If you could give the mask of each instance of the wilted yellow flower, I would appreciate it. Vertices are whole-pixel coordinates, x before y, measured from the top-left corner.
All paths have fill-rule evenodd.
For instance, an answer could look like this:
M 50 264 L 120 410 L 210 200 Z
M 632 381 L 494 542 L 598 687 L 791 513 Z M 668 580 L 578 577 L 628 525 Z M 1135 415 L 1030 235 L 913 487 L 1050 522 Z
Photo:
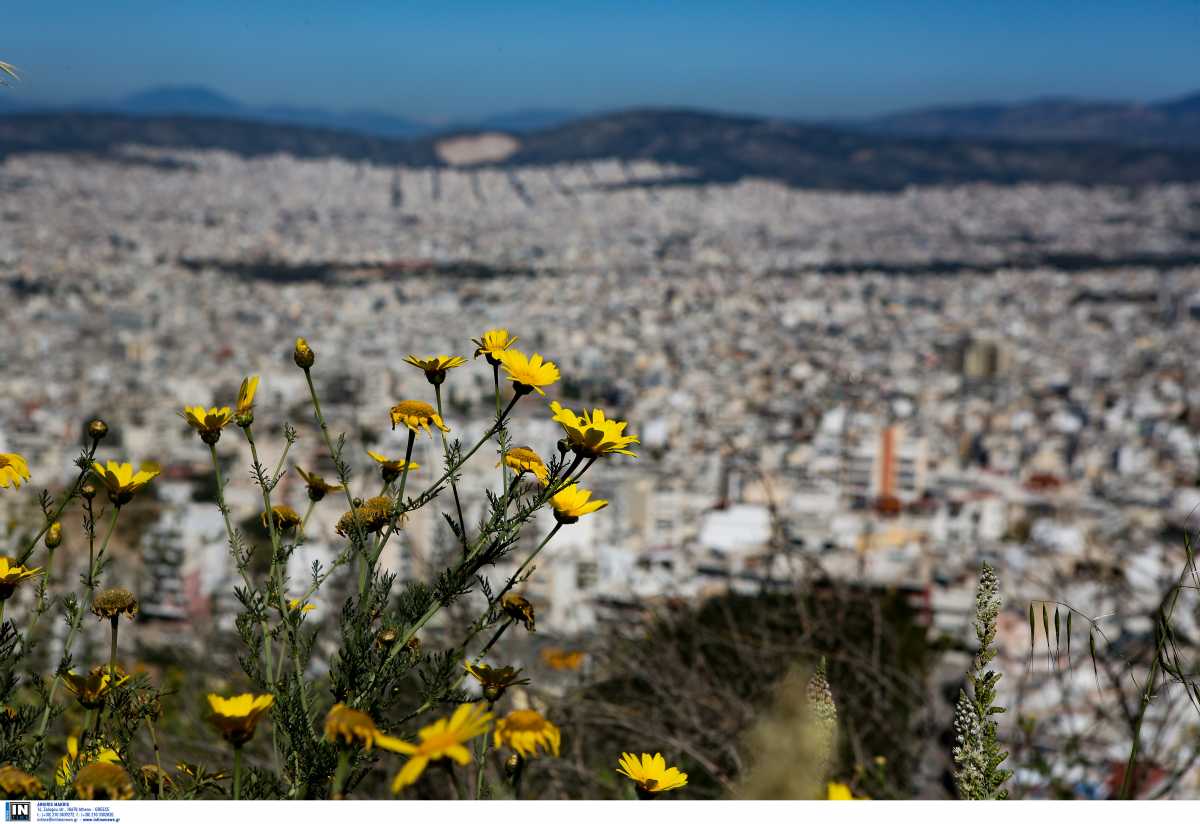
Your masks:
M 48 528 L 44 539 L 45 545 L 48 549 L 55 549 L 62 544 L 62 527 L 61 523 L 56 521 Z
M 136 473 L 131 463 L 118 463 L 111 460 L 104 466 L 97 462 L 93 462 L 93 472 L 105 485 L 108 490 L 110 501 L 118 507 L 128 503 L 139 490 L 160 474 L 160 468 L 156 465 L 145 462 Z
M 0 792 L 6 798 L 17 800 L 40 798 L 44 793 L 44 787 L 38 778 L 22 770 L 11 764 L 0 766 Z
M 270 694 L 256 695 L 248 693 L 229 698 L 225 698 L 215 694 L 208 694 L 207 698 L 213 713 L 211 720 L 223 737 L 235 747 L 239 747 L 251 739 L 261 718 L 273 704 L 274 696 Z
M 327 493 L 342 490 L 343 486 L 328 483 L 320 474 L 307 472 L 297 465 L 295 469 L 305 481 L 309 499 L 315 502 L 323 499 Z
M 254 400 L 260 380 L 259 376 L 255 375 L 244 378 L 240 386 L 236 406 L 236 414 L 240 425 L 252 424 Z
M 345 512 L 339 519 L 335 528 L 336 533 L 346 538 L 354 530 L 356 521 L 364 533 L 379 532 L 391 521 L 393 501 L 389 496 L 375 496 L 365 501 L 355 509 Z
M 434 385 L 439 385 L 444 382 L 447 370 L 465 364 L 466 360 L 460 356 L 431 356 L 426 359 L 420 359 L 413 355 L 409 355 L 405 360 L 405 362 L 423 370 L 428 381 Z
M 644 752 L 640 759 L 632 754 L 623 752 L 617 772 L 633 780 L 637 785 L 639 795 L 662 792 L 678 788 L 687 785 L 687 774 L 681 772 L 675 767 L 667 768 L 665 760 L 660 752 L 652 756 Z
M 430 404 L 416 400 L 406 400 L 392 407 L 390 413 L 393 431 L 401 422 L 414 432 L 419 432 L 418 427 L 423 427 L 431 437 L 430 422 L 445 433 L 450 431 L 440 416 Z
M 42 572 L 42 568 L 31 568 L 16 564 L 14 560 L 4 556 L 0 556 L 0 602 L 5 601 L 13 595 L 18 584 Z
M 561 377 L 557 366 L 552 362 L 543 360 L 542 356 L 536 353 L 529 358 L 518 350 L 507 350 L 498 355 L 502 366 L 508 377 L 514 384 L 514 391 L 518 394 L 525 394 L 531 391 L 537 391 L 539 395 L 546 395 L 540 387 L 550 385 L 558 381 Z
M 487 732 L 489 723 L 493 717 L 481 704 L 462 704 L 448 720 L 444 718 L 418 731 L 420 743 L 416 745 L 401 740 L 396 751 L 412 756 L 393 781 L 392 790 L 397 793 L 417 780 L 429 762 L 449 757 L 464 767 L 471 762 L 471 754 L 464 744 L 474 738 Z
M 590 500 L 592 494 L 589 490 L 580 489 L 577 484 L 568 485 L 551 497 L 551 502 L 556 520 L 563 524 L 571 524 L 577 522 L 579 518 L 608 506 L 608 500 Z
M 400 477 L 405 469 L 405 461 L 402 459 L 391 459 L 368 449 L 367 454 L 378 463 L 380 464 L 382 477 L 385 483 L 390 483 Z M 420 463 L 409 461 L 407 466 L 410 473 L 419 469 Z
M 273 505 L 269 514 L 266 510 L 259 515 L 264 528 L 270 529 L 272 520 L 276 529 L 282 532 L 288 529 L 293 529 L 299 526 L 302 520 L 298 513 L 291 507 L 286 505 Z
M 0 453 L 0 487 L 7 487 L 11 484 L 15 489 L 20 487 L 22 479 L 27 480 L 31 478 L 27 463 L 21 455 L 12 453 Z
M 67 753 L 60 761 L 56 771 L 55 779 L 58 786 L 64 786 L 70 782 L 75 763 L 79 759 L 78 738 L 70 735 L 67 739 Z M 109 747 L 102 742 L 100 748 L 90 763 L 97 762 L 115 764 L 120 762 L 120 756 L 115 750 Z
M 540 653 L 543 660 L 551 669 L 562 671 L 567 670 L 571 671 L 578 670 L 584 659 L 585 653 L 581 651 L 568 651 L 557 648 L 545 648 Z
M 524 625 L 527 631 L 534 632 L 535 618 L 534 606 L 525 597 L 515 594 L 508 594 L 503 597 L 501 601 L 502 610 L 507 616 Z
M 410 752 L 402 740 L 382 733 L 368 714 L 339 703 L 331 708 L 327 716 L 324 729 L 326 740 L 356 746 L 368 751 L 375 746 L 395 752 Z
M 134 798 L 134 788 L 130 777 L 123 768 L 114 763 L 96 762 L 80 769 L 75 778 L 74 785 L 78 797 L 83 800 L 127 800 Z
M 494 747 L 507 746 L 524 758 L 538 757 L 540 748 L 558 757 L 560 748 L 561 738 L 560 730 L 536 711 L 527 709 L 513 711 L 497 721 L 494 734 Z
M 137 599 L 129 590 L 121 588 L 109 588 L 94 596 L 91 612 L 99 618 L 113 619 L 124 613 L 130 620 L 137 615 L 139 607 Z
M 303 602 L 298 598 L 293 598 L 288 601 L 288 609 L 292 611 L 298 611 L 301 613 L 306 613 L 314 610 L 315 606 L 308 602 Z
M 70 672 L 63 676 L 64 684 L 68 691 L 75 695 L 81 705 L 87 709 L 97 709 L 103 706 L 110 690 L 127 682 L 130 678 L 118 666 L 111 673 L 107 665 L 97 665 L 90 670 L 86 677 Z
M 222 429 L 232 421 L 232 414 L 229 407 L 213 407 L 207 410 L 202 406 L 187 406 L 179 413 L 200 435 L 203 442 L 207 444 L 215 444 L 219 439 Z
M 204 766 L 183 761 L 180 761 L 175 764 L 177 771 L 198 782 L 211 781 L 216 782 L 225 780 L 229 778 L 231 773 L 227 771 L 208 771 Z
M 294 362 L 301 368 L 306 370 L 312 367 L 315 361 L 315 354 L 305 339 L 299 336 L 296 340 L 293 355 Z
M 542 458 L 531 448 L 527 446 L 519 446 L 509 450 L 504 454 L 503 463 L 517 473 L 528 472 L 534 475 L 544 487 L 548 482 L 548 470 Z
M 529 683 L 529 679 L 522 679 L 518 678 L 521 671 L 510 666 L 500 667 L 494 667 L 481 663 L 464 662 L 464 668 L 481 684 L 484 697 L 491 702 L 497 701 L 506 689 L 511 686 Z
M 477 347 L 474 354 L 475 359 L 484 354 L 488 363 L 495 366 L 500 364 L 499 356 L 517 342 L 518 338 L 514 336 L 510 337 L 507 329 L 497 328 L 485 332 L 480 339 L 471 340 Z
M 590 417 L 585 410 L 582 415 L 577 415 L 571 410 L 562 406 L 557 402 L 551 402 L 553 420 L 562 426 L 572 449 L 579 455 L 588 458 L 595 458 L 607 454 L 618 453 L 636 457 L 627 447 L 641 442 L 636 436 L 628 436 L 623 434 L 628 423 L 605 418 L 604 412 L 596 407 Z
M 173 785 L 173 780 L 168 772 L 153 764 L 142 765 L 140 769 L 143 780 L 153 795 L 157 798 L 161 789 L 165 791 Z

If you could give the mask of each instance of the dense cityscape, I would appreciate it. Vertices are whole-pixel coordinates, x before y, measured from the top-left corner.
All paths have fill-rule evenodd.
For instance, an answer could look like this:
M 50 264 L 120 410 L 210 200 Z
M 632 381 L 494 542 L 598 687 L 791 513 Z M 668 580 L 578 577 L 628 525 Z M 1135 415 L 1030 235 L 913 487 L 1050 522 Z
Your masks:
M 335 160 L 245 159 L 219 152 L 129 149 L 120 158 L 27 154 L 0 163 L 0 329 L 8 402 L 0 407 L 0 450 L 26 456 L 36 489 L 67 485 L 86 421 L 100 415 L 111 424 L 110 457 L 161 464 L 152 522 L 118 549 L 120 583 L 144 593 L 142 610 L 176 641 L 201 644 L 200 626 L 232 626 L 234 570 L 213 498 L 208 450 L 177 415 L 186 404 L 230 405 L 244 375 L 261 375 L 257 429 L 264 454 L 279 456 L 286 422 L 299 433 L 287 464 L 333 473 L 290 351 L 299 334 L 318 352 L 317 383 L 332 430 L 346 433 L 355 494 L 373 495 L 379 469 L 366 450 L 401 458 L 407 437 L 389 425 L 388 407 L 404 398 L 432 399 L 429 384 L 404 356 L 472 355 L 471 339 L 502 326 L 561 367 L 562 382 L 517 404 L 511 434 L 549 458 L 561 433 L 546 404 L 603 409 L 640 437 L 637 459 L 617 455 L 590 471 L 585 484 L 611 506 L 557 536 L 523 592 L 537 607 L 540 638 L 568 646 L 663 603 L 784 582 L 815 566 L 834 579 L 904 589 L 927 613 L 930 633 L 968 642 L 980 563 L 996 566 L 1006 602 L 998 637 L 1003 696 L 1023 707 L 1001 720 L 1012 737 L 1022 715 L 1041 718 L 1040 741 L 1082 737 L 1092 761 L 1055 777 L 1086 795 L 1111 794 L 1111 766 L 1124 758 L 1129 730 L 1097 713 L 1130 686 L 1093 679 L 1086 628 L 1078 618 L 1071 650 L 1031 659 L 1030 603 L 1039 609 L 1034 644 L 1048 650 L 1040 604 L 1061 601 L 1099 619 L 1101 650 L 1116 649 L 1154 632 L 1152 614 L 1177 576 L 1200 501 L 1200 396 L 1191 367 L 1200 355 L 1200 185 L 1113 188 L 1041 185 L 930 187 L 874 194 L 803 190 L 764 180 L 684 185 L 685 168 L 613 161 L 522 169 L 392 168 Z M 494 420 L 492 372 L 481 359 L 451 371 L 444 388 L 452 437 L 472 444 Z M 383 561 L 402 578 L 429 573 L 453 539 L 433 506 L 416 514 Z M 333 527 L 345 508 L 330 500 L 315 507 L 289 576 L 301 586 L 314 560 L 328 565 L 341 545 Z M 262 511 L 244 443 L 229 436 L 217 448 L 233 469 L 226 497 L 240 523 Z M 461 488 L 475 507 L 500 481 L 491 452 L 469 464 Z M 1184 747 L 1178 698 L 1152 708 L 1161 748 Z M 441 443 L 418 438 L 416 483 L 441 474 Z M 304 511 L 304 479 L 288 471 L 276 495 Z M 956 684 L 969 656 L 953 651 L 938 666 L 939 679 Z M 33 506 L 32 496 L 2 496 L 10 524 Z M 1188 772 L 1169 791 L 1194 797 L 1200 782 Z M 528 535 L 531 549 L 554 523 L 549 517 Z

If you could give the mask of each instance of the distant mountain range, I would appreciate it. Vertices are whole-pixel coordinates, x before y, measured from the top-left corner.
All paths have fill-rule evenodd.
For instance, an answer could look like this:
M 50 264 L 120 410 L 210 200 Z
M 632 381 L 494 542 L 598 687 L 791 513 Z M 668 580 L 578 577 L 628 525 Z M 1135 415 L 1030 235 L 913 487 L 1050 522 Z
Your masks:
M 1138 115 L 1119 116 L 1120 104 L 1037 103 L 1006 107 L 961 107 L 893 115 L 867 123 L 827 125 L 681 109 L 639 109 L 574 118 L 557 111 L 528 111 L 438 130 L 432 126 L 374 112 L 331 113 L 315 109 L 246 106 L 203 88 L 153 90 L 124 99 L 119 112 L 85 108 L 0 114 L 0 155 L 32 151 L 92 152 L 135 162 L 116 150 L 123 145 L 222 149 L 247 156 L 286 152 L 301 157 L 338 157 L 367 162 L 421 166 L 446 166 L 445 140 L 493 130 L 510 134 L 512 148 L 496 166 L 540 165 L 597 159 L 652 160 L 689 167 L 694 181 L 729 181 L 750 177 L 779 180 L 795 186 L 836 189 L 897 189 L 913 184 L 1048 182 L 1136 185 L 1166 181 L 1200 181 L 1200 132 L 1188 139 L 1190 124 L 1200 116 L 1200 95 L 1136 109 Z M 1169 123 L 1171 128 L 1151 129 L 1149 123 Z
M 407 138 L 449 131 L 489 129 L 520 132 L 557 125 L 578 116 L 575 112 L 552 109 L 529 109 L 497 114 L 477 120 L 453 124 L 435 124 L 372 110 L 332 111 L 320 108 L 283 105 L 250 106 L 206 87 L 194 86 L 169 86 L 149 89 L 114 101 L 88 101 L 72 105 L 52 106 L 23 102 L 0 93 L 0 115 L 18 113 L 62 113 L 77 112 L 175 117 L 179 116 L 233 118 L 266 123 L 279 123 L 351 131 L 373 136 Z
M 1200 91 L 1183 97 L 1149 104 L 1049 98 L 1011 104 L 976 104 L 927 108 L 902 111 L 854 124 L 871 132 L 893 135 L 929 137 L 977 137 L 1024 141 L 1049 140 L 1077 140 L 1119 142 L 1140 145 L 1178 146 L 1200 146 Z

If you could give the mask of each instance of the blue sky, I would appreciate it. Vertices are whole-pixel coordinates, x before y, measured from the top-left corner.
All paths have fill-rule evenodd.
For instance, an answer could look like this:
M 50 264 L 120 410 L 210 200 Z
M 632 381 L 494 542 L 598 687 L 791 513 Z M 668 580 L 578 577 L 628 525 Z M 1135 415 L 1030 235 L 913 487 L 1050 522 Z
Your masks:
M 591 111 L 635 105 L 682 105 L 796 117 L 851 117 L 922 105 L 1056 95 L 1153 100 L 1200 90 L 1200 0 L 1122 2 L 1055 0 L 870 2 L 865 0 L 771 2 L 767 0 L 654 2 L 526 2 L 243 0 L 157 0 L 153 2 L 29 0 L 6 4 L 0 15 L 0 58 L 18 65 L 26 79 L 10 92 L 24 99 L 55 102 L 108 98 L 163 84 L 203 85 L 250 103 L 285 103 L 343 109 L 366 107 L 428 119 L 463 118 L 533 107 Z

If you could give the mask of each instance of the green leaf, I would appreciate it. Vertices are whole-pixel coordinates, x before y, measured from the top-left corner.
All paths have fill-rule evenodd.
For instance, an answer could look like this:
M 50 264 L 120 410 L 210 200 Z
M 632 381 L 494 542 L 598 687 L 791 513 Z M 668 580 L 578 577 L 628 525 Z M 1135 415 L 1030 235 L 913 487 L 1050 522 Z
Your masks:
M 1066 622 L 1067 646 L 1068 667 L 1070 663 L 1071 633 L 1073 611 L 1069 610 L 1068 609 Z
M 1057 606 L 1054 612 L 1055 647 L 1057 652 L 1060 646 L 1060 612 Z
M 1030 637 L 1031 651 L 1035 648 L 1035 616 L 1033 603 L 1031 601 L 1029 608 L 1028 617 L 1030 632 Z

